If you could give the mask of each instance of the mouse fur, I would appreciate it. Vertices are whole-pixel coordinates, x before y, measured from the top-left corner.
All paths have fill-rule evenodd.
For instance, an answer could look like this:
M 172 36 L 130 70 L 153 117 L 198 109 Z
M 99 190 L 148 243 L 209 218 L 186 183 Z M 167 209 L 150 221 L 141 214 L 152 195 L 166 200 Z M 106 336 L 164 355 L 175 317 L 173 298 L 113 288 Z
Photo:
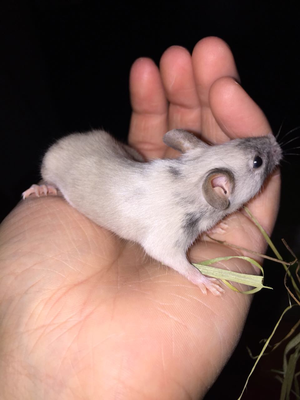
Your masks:
M 123 238 L 139 243 L 150 256 L 177 271 L 199 286 L 204 293 L 208 290 L 218 296 L 223 290 L 216 280 L 205 277 L 187 260 L 186 253 L 188 249 L 198 236 L 211 228 L 225 216 L 237 210 L 259 192 L 266 178 L 278 164 L 281 158 L 281 150 L 272 133 L 264 136 L 231 140 L 223 144 L 211 146 L 184 130 L 175 129 L 165 134 L 164 141 L 167 145 L 181 151 L 182 155 L 176 159 L 158 159 L 146 162 L 136 150 L 117 141 L 105 131 L 96 130 L 83 134 L 75 133 L 58 140 L 46 153 L 42 162 L 41 174 L 44 181 L 58 188 L 68 202 L 79 211 L 97 224 L 108 229 Z

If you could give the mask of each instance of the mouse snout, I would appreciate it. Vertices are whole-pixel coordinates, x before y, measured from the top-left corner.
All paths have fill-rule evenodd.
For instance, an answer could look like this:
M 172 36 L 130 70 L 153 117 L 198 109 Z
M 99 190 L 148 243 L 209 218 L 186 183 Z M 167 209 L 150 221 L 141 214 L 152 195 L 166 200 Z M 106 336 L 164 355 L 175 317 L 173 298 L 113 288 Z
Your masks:
M 278 165 L 280 161 L 282 158 L 282 151 L 279 145 L 276 142 L 276 144 L 272 146 L 271 152 L 273 160 L 275 165 Z

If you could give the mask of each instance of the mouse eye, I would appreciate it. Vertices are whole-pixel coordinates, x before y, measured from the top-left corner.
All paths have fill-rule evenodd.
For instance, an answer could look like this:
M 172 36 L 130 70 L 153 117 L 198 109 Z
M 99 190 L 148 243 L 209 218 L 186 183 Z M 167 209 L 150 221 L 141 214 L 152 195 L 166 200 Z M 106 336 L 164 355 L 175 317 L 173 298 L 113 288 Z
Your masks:
M 261 157 L 259 156 L 255 156 L 255 157 L 253 161 L 253 168 L 259 168 L 263 163 L 263 161 Z

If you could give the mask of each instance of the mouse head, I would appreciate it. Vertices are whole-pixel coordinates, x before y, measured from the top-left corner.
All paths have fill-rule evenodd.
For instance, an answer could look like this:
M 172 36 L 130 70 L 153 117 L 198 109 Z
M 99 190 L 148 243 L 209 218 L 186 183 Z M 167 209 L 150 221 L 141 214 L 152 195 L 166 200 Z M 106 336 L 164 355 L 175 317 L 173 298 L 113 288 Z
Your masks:
M 203 195 L 208 204 L 209 204 L 216 209 L 221 210 L 226 210 L 230 204 L 230 197 L 234 191 L 235 183 L 235 179 L 233 173 L 227 168 L 213 168 L 206 173 L 204 181 L 202 185 Z M 175 129 L 166 133 L 163 139 L 164 143 L 178 151 L 185 153 L 196 149 L 199 152 L 204 152 L 203 156 L 210 147 L 192 134 L 182 129 Z
M 175 129 L 166 133 L 163 140 L 169 146 L 185 154 L 183 159 L 186 166 L 187 174 L 191 174 L 195 175 L 197 171 L 201 171 L 202 177 L 202 190 L 203 196 L 207 203 L 215 209 L 232 211 L 240 207 L 254 196 L 260 189 L 266 177 L 270 174 L 281 159 L 281 150 L 272 134 L 259 137 L 252 137 L 232 140 L 220 145 L 210 146 L 200 140 L 195 136 L 188 132 L 180 129 Z

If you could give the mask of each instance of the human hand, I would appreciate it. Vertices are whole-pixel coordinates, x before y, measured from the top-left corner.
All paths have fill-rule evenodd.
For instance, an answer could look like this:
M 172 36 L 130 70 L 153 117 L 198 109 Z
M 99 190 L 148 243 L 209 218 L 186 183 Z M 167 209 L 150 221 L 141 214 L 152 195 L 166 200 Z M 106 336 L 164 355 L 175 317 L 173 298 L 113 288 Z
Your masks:
M 93 223 L 67 204 L 61 197 L 28 198 L 17 206 L 2 224 L 0 234 L 0 310 L 1 314 L 0 339 L 0 397 L 4 400 L 13 398 L 32 399 L 122 398 L 127 399 L 171 399 L 198 398 L 204 395 L 217 376 L 235 347 L 246 317 L 251 297 L 235 293 L 225 288 L 225 294 L 220 298 L 210 295 L 204 296 L 200 290 L 176 272 L 147 257 L 139 246 L 125 241 Z M 131 91 L 133 111 L 129 138 L 129 142 L 148 158 L 169 156 L 173 154 L 162 142 L 162 135 L 170 129 L 179 127 L 203 134 L 208 140 L 218 143 L 232 138 L 269 133 L 270 128 L 263 113 L 235 81 L 239 77 L 230 51 L 224 42 L 216 38 L 206 38 L 197 44 L 191 57 L 185 49 L 173 46 L 162 55 L 160 72 L 150 59 L 137 59 L 131 71 Z M 241 211 L 227 218 L 228 227 L 220 239 L 260 252 L 264 250 L 264 243 L 257 230 Z M 249 204 L 250 209 L 267 231 L 271 231 L 277 214 L 280 180 L 277 172 L 269 180 L 262 193 Z M 232 250 L 204 239 L 191 248 L 190 258 L 194 261 L 232 254 Z M 253 273 L 252 267 L 247 263 L 235 261 L 224 266 L 240 272 Z

